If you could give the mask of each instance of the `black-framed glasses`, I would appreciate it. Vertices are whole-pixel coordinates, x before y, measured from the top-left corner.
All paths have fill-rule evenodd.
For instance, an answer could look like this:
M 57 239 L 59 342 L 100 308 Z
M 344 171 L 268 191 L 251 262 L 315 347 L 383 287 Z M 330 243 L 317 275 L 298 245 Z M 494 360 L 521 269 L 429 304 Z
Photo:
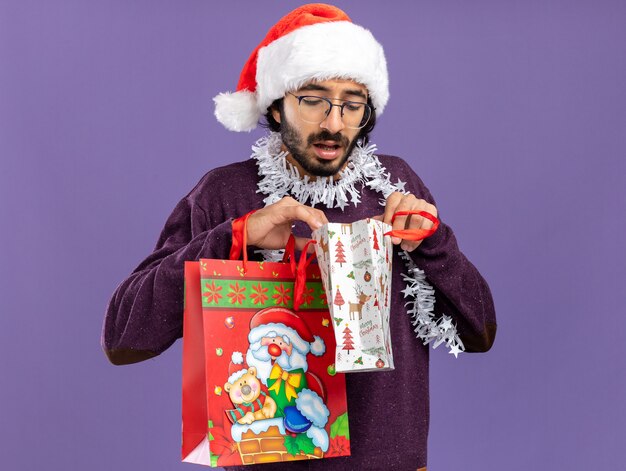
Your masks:
M 334 106 L 340 108 L 340 112 L 343 123 L 347 128 L 354 129 L 361 129 L 368 123 L 374 108 L 367 103 L 347 100 L 333 99 L 318 96 L 308 95 L 299 95 L 288 92 L 298 100 L 299 117 L 305 122 L 313 124 L 319 124 L 325 120 Z M 338 101 L 342 104 L 335 104 L 331 101 Z

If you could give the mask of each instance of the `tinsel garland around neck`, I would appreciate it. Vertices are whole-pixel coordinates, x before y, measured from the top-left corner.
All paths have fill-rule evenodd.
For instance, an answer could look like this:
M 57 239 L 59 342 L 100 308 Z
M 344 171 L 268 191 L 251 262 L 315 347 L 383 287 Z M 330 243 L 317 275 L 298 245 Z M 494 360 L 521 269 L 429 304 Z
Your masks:
M 360 195 L 357 185 L 364 185 L 384 196 L 380 201 L 381 206 L 385 206 L 387 197 L 394 192 L 410 193 L 404 188 L 405 182 L 392 183 L 389 174 L 374 153 L 376 149 L 375 145 L 362 146 L 359 142 L 348 159 L 346 167 L 338 174 L 339 178 L 327 177 L 319 177 L 312 182 L 308 176 L 301 177 L 298 170 L 286 158 L 287 153 L 281 151 L 282 141 L 279 133 L 271 133 L 253 144 L 251 157 L 257 161 L 260 178 L 257 192 L 267 195 L 263 201 L 267 207 L 288 194 L 302 204 L 314 205 L 322 204 L 329 208 L 338 207 L 343 211 L 350 201 L 356 206 L 361 202 Z M 417 338 L 427 344 L 433 342 L 433 349 L 445 342 L 451 354 L 457 355 L 465 349 L 449 316 L 445 315 L 436 320 L 434 313 L 434 290 L 426 280 L 425 273 L 417 267 L 407 251 L 400 251 L 400 257 L 404 260 L 408 274 L 402 275 L 405 282 L 404 297 L 413 299 L 406 303 Z M 259 250 L 266 261 L 282 261 L 283 251 L 269 250 Z
M 338 178 L 330 177 L 319 177 L 311 181 L 307 175 L 301 176 L 298 170 L 286 158 L 287 153 L 281 151 L 282 140 L 279 133 L 270 133 L 269 135 L 258 140 L 252 147 L 253 152 L 251 157 L 256 160 L 261 178 L 257 191 L 268 196 L 263 200 L 266 205 L 276 202 L 288 194 L 301 203 L 312 206 L 322 204 L 329 208 L 337 207 L 343 210 L 351 201 L 356 206 L 360 201 L 360 192 L 356 185 L 363 184 L 376 191 L 382 193 L 385 198 L 394 191 L 404 191 L 404 183 L 399 181 L 396 185 L 390 181 L 390 177 L 375 154 L 376 145 L 364 146 L 357 144 L 348 159 L 346 167 L 338 173 Z

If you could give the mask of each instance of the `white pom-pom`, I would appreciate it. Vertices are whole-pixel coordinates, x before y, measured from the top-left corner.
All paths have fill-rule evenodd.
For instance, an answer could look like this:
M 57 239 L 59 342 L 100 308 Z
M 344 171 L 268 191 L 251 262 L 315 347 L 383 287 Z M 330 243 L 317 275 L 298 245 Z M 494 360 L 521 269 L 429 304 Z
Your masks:
M 261 115 L 258 109 L 255 94 L 246 90 L 233 93 L 228 92 L 222 93 L 213 98 L 215 105 L 215 109 L 214 113 L 218 121 L 222 124 L 229 130 L 239 132 L 248 132 L 252 130 L 256 127 Z
M 310 350 L 313 355 L 318 356 L 322 356 L 325 352 L 325 345 L 322 339 L 318 336 L 314 336 L 314 342 L 310 344 Z
M 236 351 L 232 353 L 231 357 L 231 361 L 236 365 L 243 364 L 243 356 L 241 352 Z

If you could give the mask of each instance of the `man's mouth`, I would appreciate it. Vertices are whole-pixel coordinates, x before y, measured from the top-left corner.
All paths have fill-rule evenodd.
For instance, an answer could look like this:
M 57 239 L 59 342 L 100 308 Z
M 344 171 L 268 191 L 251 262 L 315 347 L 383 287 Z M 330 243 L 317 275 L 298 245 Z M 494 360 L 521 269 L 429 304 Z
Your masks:
M 324 160 L 333 160 L 340 156 L 341 152 L 342 146 L 335 141 L 322 141 L 313 143 L 314 150 L 318 157 Z

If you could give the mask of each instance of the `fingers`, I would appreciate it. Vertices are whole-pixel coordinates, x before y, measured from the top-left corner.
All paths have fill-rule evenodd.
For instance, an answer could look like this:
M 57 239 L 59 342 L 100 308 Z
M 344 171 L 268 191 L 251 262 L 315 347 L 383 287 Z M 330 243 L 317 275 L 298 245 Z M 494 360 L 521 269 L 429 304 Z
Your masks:
M 322 225 L 330 223 L 326 216 L 324 212 L 318 209 L 314 208 L 309 208 L 314 211 L 318 218 L 322 223 Z
M 406 229 L 421 229 L 423 226 L 426 219 L 418 215 L 412 215 L 408 217 Z M 421 241 L 417 241 L 403 240 L 401 244 L 401 249 L 410 252 L 414 250 L 420 245 Z M 414 208 L 408 210 L 419 210 Z
M 383 217 L 383 222 L 391 225 L 391 220 L 396 210 L 397 205 L 399 204 L 403 197 L 402 193 L 397 192 L 393 192 L 387 199 L 385 210 Z
M 426 211 L 437 217 L 437 208 L 433 205 L 422 199 L 417 198 L 411 194 L 403 194 L 395 192 L 388 197 L 383 217 L 383 221 L 388 224 L 392 225 L 392 230 L 417 229 L 430 229 L 434 224 L 429 220 L 419 215 L 399 216 L 391 223 L 394 213 L 405 211 Z M 403 240 L 397 237 L 392 237 L 392 243 L 395 245 L 401 244 L 402 249 L 410 252 L 416 249 L 422 242 L 418 241 Z
M 401 199 L 394 212 L 406 211 L 410 211 L 414 207 L 416 199 L 413 195 L 403 195 L 405 196 Z M 409 227 L 409 223 L 412 218 L 411 216 L 398 216 L 395 220 L 392 225 L 392 230 L 403 230 Z M 392 237 L 392 243 L 399 244 L 403 241 L 397 237 Z M 403 242 L 406 244 L 407 240 Z
M 285 213 L 285 216 L 291 221 L 297 220 L 302 221 L 309 225 L 312 231 L 319 229 L 324 223 L 324 218 L 320 217 L 317 210 L 301 205 L 299 206 L 293 206 L 289 207 Z
M 305 223 L 314 231 L 329 222 L 323 211 L 303 205 L 290 197 L 285 197 L 279 201 L 255 212 L 247 221 L 247 240 L 248 244 L 267 249 L 283 248 L 291 232 L 294 221 L 301 221 Z
M 387 224 L 392 225 L 392 221 L 393 215 L 397 211 L 397 207 L 403 199 L 403 194 L 398 192 L 394 192 L 387 198 L 387 202 L 385 207 L 385 211 L 383 217 L 383 221 Z M 396 237 L 392 237 L 392 243 L 395 245 L 399 244 L 401 239 Z
M 293 198 L 285 197 L 276 205 L 281 208 L 277 215 L 284 220 L 282 222 L 298 220 L 307 223 L 312 230 L 318 229 L 329 221 L 321 210 L 303 205 L 294 200 Z

